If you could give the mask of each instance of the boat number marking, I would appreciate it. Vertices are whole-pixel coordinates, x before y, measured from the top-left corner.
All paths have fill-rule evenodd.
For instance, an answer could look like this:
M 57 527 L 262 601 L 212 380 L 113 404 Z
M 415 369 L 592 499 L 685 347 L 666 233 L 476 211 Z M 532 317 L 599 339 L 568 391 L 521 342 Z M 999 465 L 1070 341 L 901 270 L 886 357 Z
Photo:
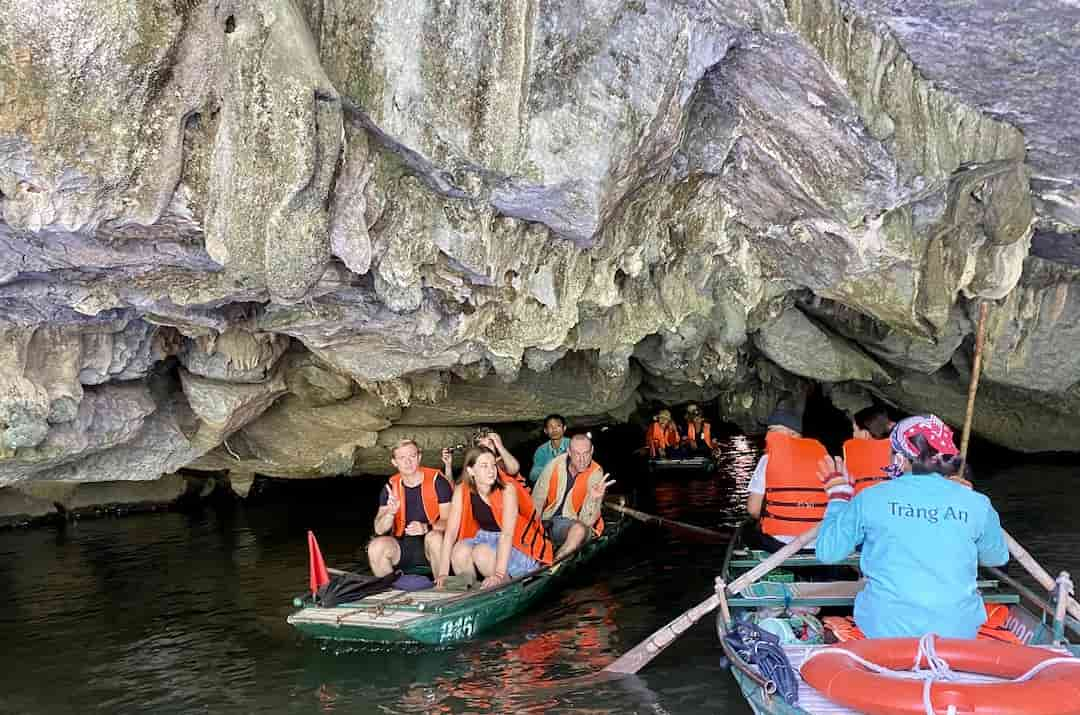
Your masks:
M 441 627 L 439 641 L 442 643 L 460 640 L 468 638 L 472 636 L 474 629 L 474 623 L 475 615 L 468 615 L 444 622 Z

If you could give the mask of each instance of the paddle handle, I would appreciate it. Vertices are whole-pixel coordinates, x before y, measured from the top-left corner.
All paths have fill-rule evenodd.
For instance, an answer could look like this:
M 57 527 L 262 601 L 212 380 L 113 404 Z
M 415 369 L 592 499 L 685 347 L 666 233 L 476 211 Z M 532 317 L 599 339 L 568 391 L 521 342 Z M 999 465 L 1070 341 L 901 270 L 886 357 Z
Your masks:
M 1023 566 L 1033 578 L 1049 592 L 1055 593 L 1057 588 L 1057 582 L 1030 554 L 1025 548 L 1021 545 L 1007 532 L 1003 530 L 1010 554 Z M 1075 618 L 1080 619 L 1080 604 L 1074 598 L 1066 596 L 1065 604 L 1067 612 Z
M 736 595 L 774 569 L 815 539 L 820 529 L 820 523 L 799 536 L 749 571 L 727 585 L 727 592 L 731 594 Z
M 988 306 L 986 302 L 982 302 L 979 307 L 979 316 L 977 324 L 976 339 L 971 378 L 969 384 L 968 399 L 960 449 L 961 460 L 959 474 L 963 477 L 966 465 L 967 454 L 973 423 L 974 407 L 981 371 L 982 356 L 985 342 L 985 334 Z

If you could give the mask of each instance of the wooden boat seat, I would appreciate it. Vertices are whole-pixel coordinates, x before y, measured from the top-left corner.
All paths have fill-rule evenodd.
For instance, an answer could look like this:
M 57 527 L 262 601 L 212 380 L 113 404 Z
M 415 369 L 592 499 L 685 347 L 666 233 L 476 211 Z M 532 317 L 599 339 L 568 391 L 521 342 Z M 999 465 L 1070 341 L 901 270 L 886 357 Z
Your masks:
M 783 583 L 773 582 L 759 582 L 752 584 L 742 591 L 739 596 L 728 599 L 729 605 L 750 608 L 773 606 L 812 606 L 819 607 L 852 605 L 856 595 L 863 589 L 864 580 L 852 581 L 802 582 Z M 977 584 L 985 602 L 1010 604 L 1020 602 L 1017 593 L 997 592 L 998 580 L 979 580 Z
M 738 557 L 732 559 L 729 563 L 731 567 L 752 568 L 771 556 L 769 552 L 761 550 L 746 550 L 742 552 L 734 552 Z M 825 566 L 811 553 L 801 553 L 787 559 L 783 562 L 782 567 Z M 853 566 L 857 567 L 861 561 L 858 553 L 851 555 L 836 565 Z

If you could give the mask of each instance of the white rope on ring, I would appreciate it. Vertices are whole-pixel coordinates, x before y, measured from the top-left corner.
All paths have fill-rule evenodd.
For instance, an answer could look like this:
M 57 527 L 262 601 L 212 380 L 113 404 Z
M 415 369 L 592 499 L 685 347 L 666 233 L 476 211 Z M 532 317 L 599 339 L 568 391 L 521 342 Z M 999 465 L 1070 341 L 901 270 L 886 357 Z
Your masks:
M 890 677 L 904 679 L 916 678 L 924 681 L 923 692 L 923 704 L 926 715 L 936 715 L 930 699 L 932 684 L 937 681 L 955 681 L 958 673 L 952 670 L 947 661 L 936 654 L 933 632 L 921 637 L 911 671 L 895 671 L 868 660 L 844 648 L 832 647 L 812 651 L 803 659 L 802 666 L 813 658 L 823 654 L 832 653 L 843 654 L 864 667 L 876 673 Z M 1064 664 L 1080 665 L 1080 658 L 1072 657 L 1054 657 L 1042 661 L 1020 676 L 1009 682 L 1025 682 L 1049 666 Z M 954 715 L 956 708 L 950 704 L 945 715 Z M 928 669 L 922 669 L 921 664 L 925 657 Z

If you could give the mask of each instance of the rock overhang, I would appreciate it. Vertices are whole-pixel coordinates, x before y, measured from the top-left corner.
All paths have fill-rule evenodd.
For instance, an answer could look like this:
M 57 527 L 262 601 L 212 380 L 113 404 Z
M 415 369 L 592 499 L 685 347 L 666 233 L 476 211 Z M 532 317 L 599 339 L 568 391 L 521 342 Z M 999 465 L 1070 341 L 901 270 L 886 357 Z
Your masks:
M 16 78 L 0 131 L 0 297 L 11 348 L 2 352 L 4 444 L 0 446 L 0 480 L 57 479 L 82 462 L 140 478 L 188 465 L 302 476 L 376 467 L 391 436 L 430 429 L 433 440 L 471 423 L 535 420 L 549 411 L 622 419 L 644 400 L 711 399 L 727 418 L 753 430 L 776 402 L 813 380 L 915 409 L 951 411 L 951 393 L 965 385 L 974 300 L 992 300 L 991 409 L 1017 412 L 985 435 L 1016 449 L 1046 449 L 1022 417 L 1040 403 L 1065 416 L 1080 411 L 1071 355 L 1072 276 L 1077 149 L 1066 105 L 1052 94 L 1076 78 L 1020 83 L 1044 44 L 1046 74 L 1076 53 L 1068 40 L 1026 32 L 1041 11 L 1075 24 L 1075 7 L 1039 2 L 1023 8 L 873 1 L 791 0 L 787 3 L 553 3 L 538 11 L 516 0 L 495 3 L 486 14 L 465 0 L 449 16 L 441 5 L 417 3 L 397 22 L 384 1 L 331 6 L 264 0 L 250 5 L 182 3 L 156 19 L 152 43 L 118 35 L 93 55 L 100 102 L 70 115 L 38 111 L 91 88 L 89 75 L 54 76 L 73 25 L 54 24 L 47 43 L 23 21 L 0 28 L 5 67 Z M 945 53 L 952 46 L 1012 42 L 1018 55 L 1004 64 L 996 51 Z M 113 386 L 144 385 L 149 400 L 103 400 Z M 275 428 L 304 436 L 295 460 L 272 439 Z M 988 34 L 979 24 L 994 7 L 1008 31 Z M 98 421 L 76 419 L 91 394 Z M 64 3 L 69 16 L 93 9 L 87 1 Z M 422 30 L 415 43 L 401 41 L 411 22 Z M 33 451 L 45 443 L 68 444 L 47 456 Z M 90 36 L 109 30 L 103 21 L 83 28 Z

